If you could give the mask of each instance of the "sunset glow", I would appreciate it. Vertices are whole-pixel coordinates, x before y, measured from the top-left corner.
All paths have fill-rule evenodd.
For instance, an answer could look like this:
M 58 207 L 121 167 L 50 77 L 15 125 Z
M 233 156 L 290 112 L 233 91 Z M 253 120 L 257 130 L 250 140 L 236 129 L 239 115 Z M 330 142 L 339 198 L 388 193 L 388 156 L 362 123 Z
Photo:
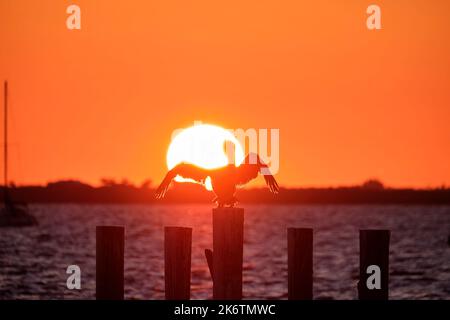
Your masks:
M 140 2 L 76 1 L 82 9 L 82 30 L 68 30 L 66 7 L 73 2 L 49 0 L 35 1 L 0 1 L 0 78 L 9 82 L 10 109 L 9 120 L 10 157 L 9 178 L 17 184 L 41 184 L 62 179 L 75 179 L 97 185 L 102 178 L 126 179 L 136 184 L 146 180 L 159 181 L 167 171 L 165 156 L 173 129 L 191 125 L 196 120 L 219 124 L 225 128 L 276 128 L 280 130 L 280 168 L 276 178 L 286 187 L 359 185 L 368 178 L 376 178 L 393 187 L 437 187 L 450 184 L 450 152 L 449 133 L 450 105 L 450 0 L 377 1 L 383 11 L 381 30 L 367 30 L 366 23 L 368 2 L 356 0 L 342 1 L 198 1 L 144 1 Z

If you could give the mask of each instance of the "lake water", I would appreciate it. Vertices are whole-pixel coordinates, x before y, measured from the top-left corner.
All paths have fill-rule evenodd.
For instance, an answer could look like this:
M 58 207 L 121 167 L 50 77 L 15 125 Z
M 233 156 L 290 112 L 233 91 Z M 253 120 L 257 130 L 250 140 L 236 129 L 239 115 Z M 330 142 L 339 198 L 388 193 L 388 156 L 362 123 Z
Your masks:
M 359 228 L 385 228 L 391 230 L 390 277 L 390 299 L 450 299 L 450 248 L 446 242 L 450 232 L 450 206 L 427 207 L 413 206 L 258 206 L 245 205 L 244 261 L 244 298 L 249 299 L 287 299 L 287 258 L 286 227 L 314 227 L 314 298 L 319 299 L 355 299 L 357 295 L 356 287 L 359 267 Z M 0 299 L 95 299 L 95 225 L 126 225 L 125 264 L 125 299 L 164 299 L 163 226 L 193 226 L 192 269 L 192 299 L 209 299 L 212 295 L 212 284 L 204 255 L 204 248 L 212 248 L 212 226 L 211 205 L 142 206 L 136 205 L 34 205 L 30 208 L 41 224 L 37 227 L 0 229 Z M 82 290 L 67 290 L 66 285 L 66 267 L 73 264 L 79 265 L 82 273 Z

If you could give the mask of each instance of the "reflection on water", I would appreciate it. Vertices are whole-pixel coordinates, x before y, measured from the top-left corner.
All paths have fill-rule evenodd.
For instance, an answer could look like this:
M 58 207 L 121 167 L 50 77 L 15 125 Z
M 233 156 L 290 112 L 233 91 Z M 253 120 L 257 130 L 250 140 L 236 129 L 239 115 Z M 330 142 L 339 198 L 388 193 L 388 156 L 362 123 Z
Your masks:
M 245 206 L 244 281 L 244 297 L 248 299 L 283 299 L 287 298 L 286 227 L 313 227 L 315 231 L 314 238 L 314 297 L 322 299 L 356 299 L 356 285 L 358 273 L 358 229 L 363 228 L 388 228 L 392 230 L 391 241 L 391 271 L 390 294 L 393 299 L 450 299 L 450 249 L 447 244 L 447 237 L 450 232 L 450 207 L 388 206 Z M 165 206 L 51 205 L 36 205 L 31 208 L 40 221 L 40 226 L 21 229 L 0 229 L 0 299 L 78 299 L 93 299 L 95 295 L 95 225 L 126 225 L 125 272 L 125 298 L 130 299 L 164 299 L 163 256 L 163 226 L 193 226 L 192 277 L 192 299 L 209 299 L 212 294 L 212 284 L 203 252 L 205 248 L 212 248 L 211 207 L 203 205 Z M 66 288 L 66 267 L 72 264 L 80 265 L 82 272 L 82 289 L 71 291 Z

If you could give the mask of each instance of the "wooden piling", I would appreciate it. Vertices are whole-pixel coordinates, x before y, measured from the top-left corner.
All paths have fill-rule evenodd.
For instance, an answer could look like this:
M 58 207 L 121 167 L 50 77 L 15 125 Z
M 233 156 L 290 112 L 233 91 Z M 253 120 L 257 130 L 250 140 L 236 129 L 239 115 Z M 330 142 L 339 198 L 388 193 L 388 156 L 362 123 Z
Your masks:
M 390 230 L 360 230 L 360 273 L 358 285 L 358 291 L 359 299 L 364 300 L 388 300 L 389 294 L 389 252 Z M 373 266 L 379 267 L 381 279 L 381 288 L 369 288 L 367 281 L 369 277 L 374 277 L 375 272 Z M 371 283 L 374 281 L 371 278 Z
M 124 227 L 118 226 L 96 226 L 96 300 L 124 300 L 124 237 L 125 231 Z
M 165 298 L 168 300 L 190 300 L 191 271 L 191 258 L 192 236 L 192 228 L 180 227 L 165 227 Z
M 208 267 L 210 272 L 211 278 L 212 280 L 213 278 L 213 254 L 212 250 L 209 249 L 205 249 L 204 252 Z
M 243 260 L 243 243 L 244 221 L 244 209 L 240 208 L 215 208 L 213 211 L 213 257 L 212 261 L 213 269 L 213 298 L 219 300 L 237 300 L 242 299 L 242 282 Z
M 288 300 L 313 300 L 313 229 L 307 228 L 288 228 L 287 232 L 288 250 Z

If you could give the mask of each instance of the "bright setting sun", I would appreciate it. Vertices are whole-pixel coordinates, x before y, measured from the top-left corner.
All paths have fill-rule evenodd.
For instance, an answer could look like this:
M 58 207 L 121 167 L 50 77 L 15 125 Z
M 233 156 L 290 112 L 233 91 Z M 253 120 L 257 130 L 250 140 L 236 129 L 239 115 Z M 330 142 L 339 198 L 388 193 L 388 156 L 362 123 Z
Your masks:
M 234 162 L 238 165 L 242 163 L 244 159 L 244 151 L 241 145 L 234 135 L 229 131 L 216 125 L 204 124 L 200 124 L 181 130 L 175 134 L 172 140 L 167 153 L 167 165 L 169 170 L 181 162 L 190 163 L 206 169 L 212 169 L 225 166 L 229 163 L 225 148 L 225 144 L 228 140 L 234 145 Z M 174 179 L 178 182 L 195 182 L 190 179 L 185 179 L 179 176 Z M 205 182 L 205 187 L 209 190 L 213 190 L 208 176 Z

